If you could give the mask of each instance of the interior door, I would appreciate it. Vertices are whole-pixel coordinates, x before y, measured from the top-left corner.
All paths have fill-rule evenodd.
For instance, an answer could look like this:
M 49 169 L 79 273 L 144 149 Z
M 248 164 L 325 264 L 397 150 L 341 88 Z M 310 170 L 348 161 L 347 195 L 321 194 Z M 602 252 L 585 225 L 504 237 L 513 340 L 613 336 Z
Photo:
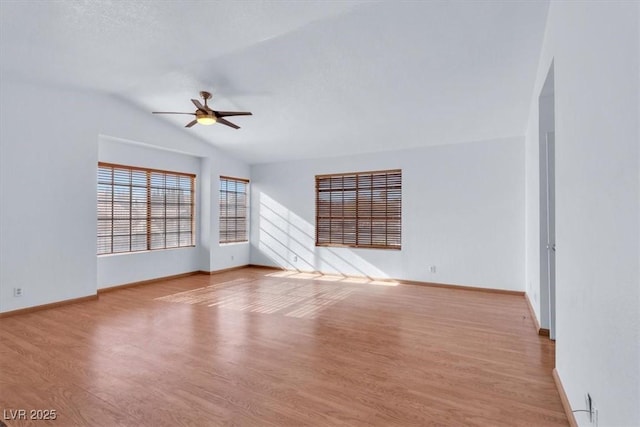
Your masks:
M 555 132 L 547 132 L 545 148 L 546 153 L 547 197 L 547 210 L 546 214 L 547 218 L 547 275 L 549 287 L 549 330 L 551 339 L 555 341 L 556 305 L 555 258 L 556 252 L 555 229 L 555 163 L 554 159 L 555 147 Z

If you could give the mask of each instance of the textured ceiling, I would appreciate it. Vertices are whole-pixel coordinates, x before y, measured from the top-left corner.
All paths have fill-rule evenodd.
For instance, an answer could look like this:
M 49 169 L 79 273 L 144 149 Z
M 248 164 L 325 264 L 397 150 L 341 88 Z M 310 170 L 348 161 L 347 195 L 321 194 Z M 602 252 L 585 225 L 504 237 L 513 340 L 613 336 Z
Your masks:
M 193 111 L 190 99 L 203 89 L 214 92 L 214 109 L 252 111 L 255 116 L 234 118 L 241 130 L 219 126 L 197 126 L 185 130 L 251 163 L 376 151 L 522 135 L 524 131 L 545 24 L 548 5 L 547 1 L 430 1 L 418 2 L 290 1 L 114 1 L 16 2 L 0 0 L 0 65 L 2 72 L 40 83 L 108 92 L 144 111 Z M 154 116 L 183 127 L 186 116 Z

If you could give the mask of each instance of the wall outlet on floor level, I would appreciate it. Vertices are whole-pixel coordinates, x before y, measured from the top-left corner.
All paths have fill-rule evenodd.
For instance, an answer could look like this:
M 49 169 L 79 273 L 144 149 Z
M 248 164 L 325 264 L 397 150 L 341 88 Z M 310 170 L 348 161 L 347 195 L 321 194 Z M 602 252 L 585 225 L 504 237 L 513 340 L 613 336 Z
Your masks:
M 13 288 L 13 296 L 16 297 L 21 297 L 23 295 L 23 291 L 22 288 Z
M 234 260 L 234 255 L 231 255 L 231 260 Z
M 298 256 L 296 255 L 295 254 L 293 258 L 294 262 L 297 262 L 298 260 Z
M 434 265 L 430 266 L 429 269 L 430 273 L 436 273 L 436 266 Z

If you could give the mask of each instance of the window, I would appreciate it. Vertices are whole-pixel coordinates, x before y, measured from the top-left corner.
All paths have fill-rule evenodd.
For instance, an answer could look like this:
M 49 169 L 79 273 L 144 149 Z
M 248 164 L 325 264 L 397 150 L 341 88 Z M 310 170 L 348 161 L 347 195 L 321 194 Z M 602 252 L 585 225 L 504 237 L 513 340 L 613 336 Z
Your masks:
M 222 176 L 220 178 L 220 216 L 219 237 L 220 243 L 244 242 L 248 241 L 247 232 L 247 189 L 249 181 L 245 179 L 234 178 Z
M 342 246 L 367 248 L 401 249 L 401 222 L 402 174 L 401 170 L 389 170 L 371 172 L 322 175 L 316 176 L 316 246 Z
M 195 175 L 103 163 L 98 164 L 98 192 L 97 255 L 194 246 L 194 197 Z

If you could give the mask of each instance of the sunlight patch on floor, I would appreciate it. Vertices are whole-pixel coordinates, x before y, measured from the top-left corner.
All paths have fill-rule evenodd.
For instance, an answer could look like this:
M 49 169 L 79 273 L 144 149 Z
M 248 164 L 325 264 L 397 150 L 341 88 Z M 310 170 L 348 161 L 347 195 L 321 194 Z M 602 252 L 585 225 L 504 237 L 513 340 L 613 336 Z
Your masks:
M 397 286 L 401 283 L 395 280 L 379 279 L 374 279 L 367 277 L 357 277 L 305 272 L 289 271 L 281 271 L 267 274 L 267 277 L 304 279 L 329 282 L 340 282 L 358 284 L 362 284 L 382 286 Z
M 251 280 L 237 279 L 232 281 L 224 282 L 155 298 L 158 301 L 215 307 L 239 311 L 269 314 L 278 314 L 290 317 L 313 319 L 322 311 L 353 294 L 358 289 L 353 287 L 345 287 L 338 284 L 290 281 L 255 284 Z M 295 279 L 311 279 L 312 274 L 306 273 L 299 277 L 299 273 L 295 273 Z

